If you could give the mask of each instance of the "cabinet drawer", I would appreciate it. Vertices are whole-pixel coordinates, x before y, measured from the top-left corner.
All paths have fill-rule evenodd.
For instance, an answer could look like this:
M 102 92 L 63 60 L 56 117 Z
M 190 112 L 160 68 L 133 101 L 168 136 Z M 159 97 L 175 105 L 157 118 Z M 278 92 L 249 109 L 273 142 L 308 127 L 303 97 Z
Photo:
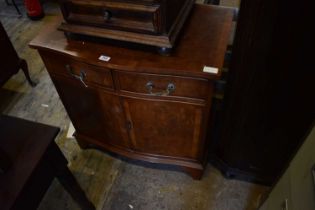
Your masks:
M 155 4 L 151 3 L 147 5 L 141 4 L 118 2 L 105 1 L 97 0 L 91 1 L 77 0 L 67 0 L 62 3 L 61 6 L 64 17 L 67 22 L 94 26 L 132 31 L 140 32 L 159 33 L 161 32 L 160 21 L 160 6 Z
M 103 68 L 91 65 L 81 62 L 72 59 L 65 56 L 61 56 L 57 54 L 49 53 L 47 54 L 42 52 L 41 55 L 46 65 L 48 71 L 53 74 L 60 74 L 68 77 L 72 77 L 76 79 L 82 83 L 82 85 L 87 84 L 95 84 L 104 87 L 113 89 L 113 82 L 111 74 L 110 69 Z
M 209 81 L 205 79 L 175 76 L 150 74 L 134 73 L 118 72 L 116 74 L 119 85 L 120 91 L 130 92 L 156 96 L 181 97 L 191 98 L 196 99 L 201 99 L 205 100 L 211 95 L 212 91 L 212 86 L 209 85 Z

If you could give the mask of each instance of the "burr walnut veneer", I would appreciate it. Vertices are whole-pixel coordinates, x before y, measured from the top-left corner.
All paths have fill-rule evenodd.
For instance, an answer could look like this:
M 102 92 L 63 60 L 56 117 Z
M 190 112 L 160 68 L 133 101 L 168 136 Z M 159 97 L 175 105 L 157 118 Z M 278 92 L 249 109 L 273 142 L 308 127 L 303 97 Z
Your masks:
M 180 166 L 195 178 L 200 178 L 205 167 L 209 138 L 210 110 L 215 80 L 219 78 L 229 34 L 232 18 L 232 11 L 212 6 L 200 5 L 195 5 L 190 19 L 187 23 L 177 46 L 170 56 L 161 56 L 147 49 L 132 49 L 107 43 L 100 43 L 67 39 L 64 34 L 56 29 L 60 23 L 61 18 L 45 28 L 31 43 L 31 47 L 38 49 L 63 103 L 76 129 L 76 137 L 82 148 L 91 145 L 128 157 L 158 163 L 170 164 Z M 218 74 L 203 72 L 204 65 L 219 68 Z M 99 60 L 100 55 L 105 55 L 111 58 L 108 62 Z

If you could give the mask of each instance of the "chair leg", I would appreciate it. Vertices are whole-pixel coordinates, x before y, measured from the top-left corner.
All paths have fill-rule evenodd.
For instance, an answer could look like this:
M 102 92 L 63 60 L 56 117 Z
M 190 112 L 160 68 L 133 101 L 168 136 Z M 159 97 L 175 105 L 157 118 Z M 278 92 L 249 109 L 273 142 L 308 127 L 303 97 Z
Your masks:
M 19 15 L 22 16 L 22 15 L 15 1 L 16 0 L 12 0 L 12 3 L 16 10 Z
M 23 59 L 21 59 L 20 62 L 20 67 L 23 71 L 26 78 L 29 84 L 33 87 L 35 87 L 37 84 L 31 80 L 29 73 L 27 62 Z
M 67 166 L 67 161 L 63 155 L 59 148 L 55 142 L 53 142 L 49 147 L 46 153 L 47 160 L 50 164 L 55 174 L 55 176 L 64 188 L 70 195 L 76 203 L 80 206 L 82 210 L 94 210 L 96 209 L 94 205 L 87 197 L 85 193 L 79 184 L 76 179 Z
M 10 6 L 10 5 L 14 4 L 13 5 L 15 8 L 20 18 L 21 16 L 22 18 L 22 14 L 19 9 L 15 1 L 16 0 L 11 0 L 12 2 L 12 4 L 8 2 L 10 1 L 6 0 L 5 1 L 5 3 Z

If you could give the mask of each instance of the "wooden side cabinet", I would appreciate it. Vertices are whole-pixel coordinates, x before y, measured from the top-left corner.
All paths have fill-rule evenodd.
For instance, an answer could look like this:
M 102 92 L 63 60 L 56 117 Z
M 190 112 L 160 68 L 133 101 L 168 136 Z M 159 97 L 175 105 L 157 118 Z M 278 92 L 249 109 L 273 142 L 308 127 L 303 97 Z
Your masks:
M 84 41 L 67 39 L 62 32 L 56 30 L 61 18 L 48 26 L 44 32 L 31 42 L 31 46 L 38 49 L 63 103 L 76 129 L 76 138 L 82 148 L 93 145 L 118 154 L 128 157 L 152 162 L 176 165 L 181 167 L 197 179 L 201 178 L 206 162 L 209 140 L 208 126 L 214 83 L 220 76 L 220 70 L 222 66 L 233 14 L 231 10 L 202 5 L 195 5 L 192 16 L 188 23 L 175 51 L 169 56 L 163 56 L 156 54 L 148 49 L 132 49 L 121 46 Z M 204 65 L 219 68 L 218 73 L 211 73 L 203 72 Z M 105 55 L 111 58 L 108 62 L 99 60 L 100 55 Z M 200 18 L 204 19 L 203 25 L 198 22 Z
M 223 104 L 221 131 L 213 155 L 212 160 L 222 171 L 227 177 L 234 177 L 271 185 L 283 170 L 294 152 L 305 139 L 305 134 L 315 120 L 314 72 L 306 67 L 312 65 L 312 56 L 308 53 L 312 48 L 310 44 L 314 39 L 305 29 L 304 25 L 314 25 L 314 20 L 311 15 L 311 6 L 299 5 L 294 1 L 288 1 L 284 4 L 279 0 L 272 1 L 256 0 L 242 0 L 237 25 L 227 80 Z M 293 21 L 289 21 L 293 13 L 296 17 Z

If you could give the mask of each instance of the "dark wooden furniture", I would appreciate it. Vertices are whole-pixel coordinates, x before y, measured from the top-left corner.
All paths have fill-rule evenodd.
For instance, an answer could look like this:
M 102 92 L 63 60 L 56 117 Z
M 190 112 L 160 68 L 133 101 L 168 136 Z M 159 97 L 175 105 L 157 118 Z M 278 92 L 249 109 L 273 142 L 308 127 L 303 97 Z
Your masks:
M 67 40 L 63 33 L 57 30 L 60 20 L 49 26 L 36 38 L 30 43 L 31 47 L 38 49 L 63 103 L 76 129 L 76 137 L 82 147 L 91 144 L 128 157 L 152 162 L 177 165 L 188 171 L 195 178 L 200 178 L 207 161 L 209 116 L 213 91 L 213 84 L 220 76 L 233 15 L 232 10 L 206 5 L 195 5 L 191 18 L 187 23 L 177 47 L 170 56 L 162 56 L 150 51 L 124 48 L 120 46 L 90 42 Z M 210 66 L 219 68 L 218 73 L 209 73 L 203 72 L 204 66 Z M 112 58 L 107 62 L 97 59 L 103 54 Z
M 0 53 L 0 87 L 13 75 L 17 73 L 20 69 L 22 69 L 25 75 L 27 80 L 32 87 L 36 86 L 36 83 L 33 82 L 30 77 L 29 74 L 27 63 L 25 60 L 20 58 L 16 52 L 5 30 L 0 21 L 0 44 L 1 48 Z
M 222 128 L 221 135 L 212 158 L 227 176 L 237 177 L 268 184 L 273 183 L 285 167 L 289 160 L 303 140 L 315 117 L 314 72 L 310 67 L 313 59 L 310 53 L 315 39 L 309 33 L 306 26 L 315 24 L 312 16 L 312 9 L 306 4 L 297 4 L 293 1 L 284 1 L 242 0 L 233 49 L 227 84 Z M 293 13 L 295 18 L 291 18 Z
M 60 29 L 69 32 L 119 40 L 144 44 L 166 48 L 172 48 L 180 30 L 188 16 L 195 0 L 113 0 L 112 0 L 60 0 L 61 11 L 66 22 L 61 24 Z
M 0 116 L 0 164 L 1 169 L 0 176 L 0 202 L 1 210 L 9 210 L 36 209 L 46 191 L 55 177 L 58 178 L 59 181 L 81 207 L 82 209 L 91 210 L 96 208 L 88 201 L 84 193 L 67 167 L 67 161 L 59 149 L 54 140 L 59 131 L 59 128 L 7 116 Z
M 11 0 L 12 3 L 11 3 L 7 0 L 5 0 L 5 2 L 9 7 L 9 5 L 13 5 L 15 8 L 18 14 L 18 17 L 22 17 L 22 13 L 21 13 L 19 8 L 18 7 L 18 6 L 15 1 L 16 0 Z

